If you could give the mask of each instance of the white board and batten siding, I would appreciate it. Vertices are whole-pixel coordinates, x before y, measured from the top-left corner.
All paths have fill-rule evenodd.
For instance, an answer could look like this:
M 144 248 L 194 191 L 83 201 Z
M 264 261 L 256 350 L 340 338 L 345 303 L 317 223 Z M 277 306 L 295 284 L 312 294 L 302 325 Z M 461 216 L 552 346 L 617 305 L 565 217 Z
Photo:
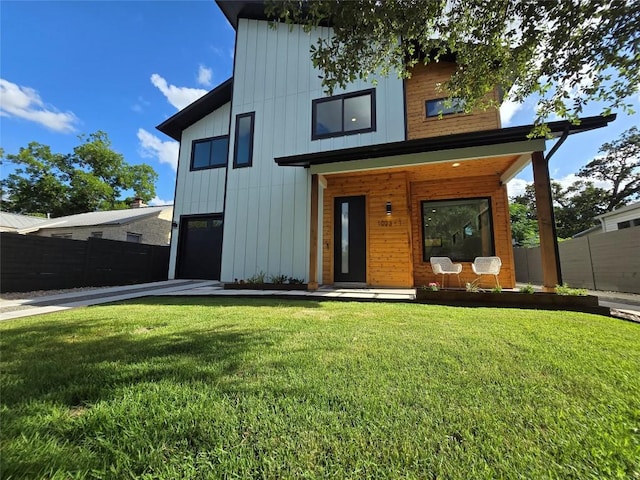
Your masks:
M 631 222 L 640 219 L 640 202 L 639 204 L 631 205 L 626 207 L 622 207 L 620 212 L 614 211 L 602 216 L 603 232 L 609 232 L 618 230 L 619 228 L 618 224 L 627 221 Z
M 217 109 L 189 127 L 182 132 L 181 143 L 177 172 L 177 179 L 174 206 L 174 220 L 180 222 L 180 215 L 195 215 L 200 214 L 223 213 L 224 204 L 226 168 L 216 168 L 190 171 L 192 143 L 195 140 L 226 135 L 229 133 L 229 116 L 231 106 L 230 102 Z M 169 273 L 169 278 L 175 278 L 175 272 L 177 253 L 178 231 L 174 230 L 171 242 Z
M 238 23 L 231 124 L 229 169 L 223 245 L 222 280 L 245 279 L 261 271 L 269 275 L 282 274 L 307 279 L 309 258 L 310 176 L 308 170 L 300 167 L 278 167 L 273 159 L 279 157 L 391 142 L 404 140 L 404 112 L 402 80 L 393 75 L 378 79 L 377 83 L 358 81 L 344 90 L 335 91 L 334 94 L 376 88 L 376 131 L 311 141 L 312 100 L 324 97 L 318 71 L 313 68 L 310 58 L 310 47 L 319 34 L 328 35 L 328 29 L 319 29 L 316 34 L 309 35 L 296 27 L 291 31 L 284 24 L 273 30 L 266 21 L 240 19 Z M 255 111 L 253 166 L 246 168 L 232 169 L 235 121 L 236 115 Z

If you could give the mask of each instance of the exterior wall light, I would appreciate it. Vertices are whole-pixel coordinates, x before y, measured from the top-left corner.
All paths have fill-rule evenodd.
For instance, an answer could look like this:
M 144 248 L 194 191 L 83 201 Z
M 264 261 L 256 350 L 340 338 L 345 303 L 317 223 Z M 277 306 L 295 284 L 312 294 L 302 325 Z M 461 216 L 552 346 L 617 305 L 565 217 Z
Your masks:
M 176 229 L 178 227 L 178 223 L 176 221 L 172 221 L 172 224 L 171 225 L 173 229 Z
M 391 215 L 392 213 L 392 206 L 391 202 L 386 202 L 386 215 Z

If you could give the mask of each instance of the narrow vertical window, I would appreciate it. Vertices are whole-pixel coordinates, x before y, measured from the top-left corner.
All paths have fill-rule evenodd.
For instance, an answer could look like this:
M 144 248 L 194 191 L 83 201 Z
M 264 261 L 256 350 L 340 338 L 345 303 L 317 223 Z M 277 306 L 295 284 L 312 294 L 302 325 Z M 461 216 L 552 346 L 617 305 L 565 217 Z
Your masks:
M 254 126 L 255 112 L 236 115 L 235 134 L 234 162 L 233 164 L 234 168 L 247 167 L 252 165 L 253 146 L 254 136 Z
M 348 202 L 344 202 L 341 206 L 341 221 L 342 225 L 341 232 L 341 247 L 342 245 L 341 254 L 341 273 L 349 273 L 349 206 Z

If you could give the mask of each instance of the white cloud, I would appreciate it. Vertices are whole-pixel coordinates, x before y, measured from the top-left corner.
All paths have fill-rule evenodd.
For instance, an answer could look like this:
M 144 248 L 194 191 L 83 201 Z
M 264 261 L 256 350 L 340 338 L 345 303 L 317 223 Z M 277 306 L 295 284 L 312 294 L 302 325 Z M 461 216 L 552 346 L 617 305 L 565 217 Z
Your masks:
M 558 182 L 561 186 L 563 190 L 565 190 L 574 183 L 579 180 L 586 181 L 592 181 L 594 186 L 608 190 L 612 188 L 611 182 L 598 180 L 592 180 L 579 177 L 574 173 L 572 173 L 560 178 L 553 178 L 552 181 Z M 527 181 L 520 178 L 513 178 L 507 185 L 509 199 L 525 193 L 525 188 L 533 183 L 532 181 Z
M 507 99 L 502 104 L 500 107 L 500 114 L 502 126 L 505 127 L 510 125 L 514 115 L 523 108 L 524 104 L 515 102 Z
M 180 110 L 187 106 L 207 93 L 207 90 L 187 87 L 178 87 L 174 85 L 169 85 L 165 79 L 158 74 L 154 73 L 151 77 L 152 84 L 158 88 L 165 96 L 171 105 Z
M 35 122 L 56 132 L 67 133 L 73 132 L 78 119 L 72 112 L 58 112 L 53 108 L 44 104 L 37 91 L 31 88 L 19 85 L 0 78 L 0 116 L 11 117 L 16 117 Z
M 199 84 L 208 87 L 212 85 L 211 81 L 212 79 L 212 69 L 208 68 L 203 65 L 199 65 L 199 68 L 197 80 Z
M 149 205 L 154 206 L 174 205 L 172 200 L 165 200 L 161 199 L 157 196 L 155 197 L 149 201 Z
M 515 178 L 507 183 L 508 196 L 510 198 L 524 194 L 526 186 L 532 183 L 520 178 Z
M 159 138 L 145 130 L 141 128 L 137 131 L 137 136 L 140 143 L 140 148 L 139 152 L 141 156 L 148 158 L 157 158 L 160 163 L 165 163 L 170 165 L 174 171 L 177 170 L 177 166 L 179 151 L 179 143 L 175 141 L 163 141 Z

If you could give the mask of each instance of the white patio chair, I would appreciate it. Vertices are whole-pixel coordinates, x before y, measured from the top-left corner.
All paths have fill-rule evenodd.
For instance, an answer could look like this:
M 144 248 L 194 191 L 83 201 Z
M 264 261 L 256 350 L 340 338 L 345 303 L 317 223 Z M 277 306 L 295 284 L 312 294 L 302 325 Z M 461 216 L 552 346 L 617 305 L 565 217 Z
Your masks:
M 498 277 L 501 267 L 502 262 L 500 258 L 496 256 L 491 256 L 489 257 L 476 257 L 472 265 L 472 269 L 474 273 L 480 277 L 482 275 L 494 275 L 497 287 L 499 287 Z
M 445 284 L 444 280 L 446 275 L 455 274 L 458 279 L 459 288 L 461 286 L 459 274 L 461 273 L 462 269 L 462 264 L 454 264 L 449 257 L 430 257 L 430 261 L 433 272 L 436 276 L 438 275 L 442 275 L 442 283 L 443 289 Z

